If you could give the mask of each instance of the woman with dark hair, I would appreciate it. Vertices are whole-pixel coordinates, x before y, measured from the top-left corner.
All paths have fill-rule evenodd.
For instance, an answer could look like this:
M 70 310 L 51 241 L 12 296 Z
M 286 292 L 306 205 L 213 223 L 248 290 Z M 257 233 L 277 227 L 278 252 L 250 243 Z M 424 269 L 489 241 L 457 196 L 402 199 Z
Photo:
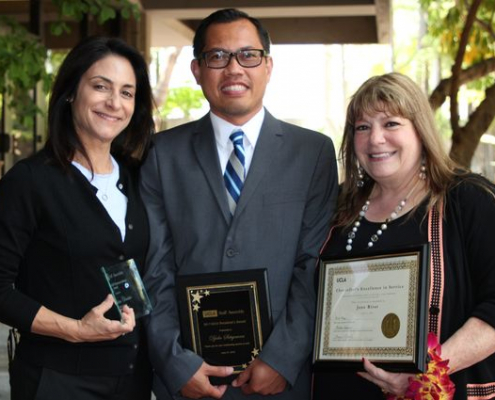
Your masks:
M 495 257 L 492 234 L 495 217 L 495 187 L 483 177 L 459 169 L 444 150 L 427 97 L 411 79 L 396 72 L 371 78 L 365 82 L 353 96 L 348 107 L 341 152 L 345 175 L 340 193 L 334 226 L 322 252 L 322 257 L 342 259 L 398 249 L 430 242 L 431 256 L 428 308 L 429 364 L 424 374 L 395 373 L 378 367 L 367 357 L 362 358 L 364 372 L 315 373 L 314 400 L 342 399 L 491 399 L 495 398 Z M 395 342 L 389 346 L 397 346 L 397 352 L 408 349 Z M 403 335 L 405 323 L 394 334 Z M 395 310 L 396 304 L 387 304 L 388 310 Z
M 20 331 L 20 338 L 10 370 L 12 399 L 96 399 L 143 400 L 151 397 L 151 373 L 142 326 L 131 308 L 124 306 L 120 316 L 100 269 L 133 258 L 142 273 L 148 242 L 148 221 L 138 190 L 138 169 L 147 149 L 154 129 L 152 117 L 152 100 L 146 62 L 136 50 L 119 39 L 92 37 L 81 42 L 67 55 L 57 75 L 49 101 L 48 138 L 45 148 L 35 155 L 16 164 L 0 182 L 0 321 Z

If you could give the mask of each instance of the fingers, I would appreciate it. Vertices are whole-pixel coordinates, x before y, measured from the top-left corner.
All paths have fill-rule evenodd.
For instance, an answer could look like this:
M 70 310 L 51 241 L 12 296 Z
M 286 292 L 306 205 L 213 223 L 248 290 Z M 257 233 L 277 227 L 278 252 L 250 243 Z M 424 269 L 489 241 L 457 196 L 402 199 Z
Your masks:
M 133 309 L 126 305 L 125 304 L 121 310 L 122 320 L 120 323 L 120 326 L 111 321 L 116 330 L 116 336 L 118 336 L 132 331 L 136 325 L 134 312 Z M 96 315 L 103 317 L 105 313 L 111 309 L 115 303 L 113 296 L 110 294 L 108 294 L 104 301 L 98 305 L 92 308 Z
M 216 386 L 210 385 L 209 394 L 208 392 L 207 396 L 212 397 L 216 399 L 220 399 L 224 394 L 227 389 L 227 385 L 222 385 Z
M 219 377 L 226 377 L 231 375 L 234 371 L 233 367 L 226 367 L 212 366 L 205 363 L 205 371 L 206 375 L 210 376 Z M 208 395 L 214 398 L 219 399 L 223 396 L 228 386 L 226 385 L 219 385 L 217 386 L 209 384 L 209 393 Z
M 133 330 L 136 324 L 134 310 L 126 305 L 122 308 L 122 318 L 121 325 L 126 328 L 126 332 L 129 332 Z
M 403 396 L 409 384 L 409 378 L 414 375 L 409 374 L 388 372 L 375 366 L 368 359 L 363 359 L 363 363 L 364 367 L 367 372 L 358 372 L 358 375 L 380 387 L 382 391 L 391 393 L 398 396 Z
M 388 372 L 382 369 L 377 367 L 373 364 L 367 359 L 363 360 L 364 367 L 367 372 L 368 379 L 374 383 L 385 389 L 389 389 L 397 378 L 399 374 Z
M 241 373 L 237 379 L 233 382 L 233 386 L 237 387 L 241 387 L 243 393 L 247 395 L 253 394 L 255 393 L 265 395 L 274 395 L 283 392 L 286 386 L 286 379 L 270 366 L 258 358 L 252 362 L 246 370 Z
M 363 358 L 363 364 L 366 371 L 370 374 L 377 377 L 378 378 L 380 377 L 381 373 L 387 373 L 385 371 L 377 367 L 368 360 L 369 359 Z
M 103 302 L 93 308 L 93 311 L 99 315 L 103 315 L 104 314 L 109 310 L 110 310 L 114 303 L 113 295 L 109 294 L 108 294 Z
M 363 358 L 363 364 L 366 372 L 358 372 L 358 375 L 380 387 L 384 390 L 387 382 L 380 376 L 380 372 L 386 372 L 374 366 L 368 359 Z
M 102 318 L 109 323 L 110 332 L 112 330 L 115 334 L 115 338 L 119 336 L 130 332 L 134 329 L 135 325 L 135 319 L 134 312 L 131 308 L 126 305 L 124 305 L 121 311 L 122 319 L 119 324 L 117 321 L 109 320 L 103 315 L 110 310 L 114 306 L 115 302 L 113 296 L 110 294 L 108 294 L 103 302 L 93 308 L 92 310 L 97 316 Z
M 132 331 L 136 325 L 134 312 L 129 306 L 124 306 L 122 310 L 122 321 L 112 320 L 105 317 L 105 313 L 113 307 L 114 303 L 113 295 L 108 294 L 104 301 L 91 309 L 78 323 L 79 337 L 81 341 L 85 341 L 92 342 L 106 340 L 112 340 Z
M 222 385 L 218 386 L 214 386 L 212 387 L 216 390 L 219 400 L 224 395 L 228 387 L 228 385 Z
M 197 399 L 204 397 L 211 397 L 219 400 L 224 394 L 227 389 L 227 385 L 221 385 L 217 386 L 211 385 L 209 378 L 210 376 L 223 377 L 230 376 L 233 372 L 233 367 L 222 367 L 212 366 L 204 362 L 199 369 L 184 386 L 181 390 L 182 396 Z
M 232 375 L 234 371 L 233 367 L 215 366 L 210 365 L 205 363 L 205 371 L 206 375 L 210 376 L 221 377 L 226 377 Z
M 241 372 L 236 379 L 232 382 L 232 386 L 235 387 L 240 387 L 248 382 L 251 376 L 251 372 L 252 370 L 249 366 L 248 368 Z

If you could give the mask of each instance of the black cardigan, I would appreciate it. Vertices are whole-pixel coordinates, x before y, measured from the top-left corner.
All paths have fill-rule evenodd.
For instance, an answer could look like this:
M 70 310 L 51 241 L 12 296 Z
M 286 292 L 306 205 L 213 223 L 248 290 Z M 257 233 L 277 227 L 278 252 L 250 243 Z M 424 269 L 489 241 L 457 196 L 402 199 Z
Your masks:
M 30 333 L 32 323 L 41 305 L 70 318 L 80 319 L 93 307 L 101 302 L 109 292 L 100 269 L 126 259 L 134 258 L 142 274 L 148 243 L 149 233 L 148 220 L 139 194 L 138 171 L 127 167 L 120 163 L 120 178 L 117 185 L 128 198 L 125 243 L 122 242 L 120 231 L 95 195 L 97 189 L 73 166 L 68 173 L 49 163 L 45 150 L 16 164 L 0 181 L 0 322 L 16 327 L 21 331 L 21 342 L 18 349 L 18 356 L 36 364 L 69 373 L 116 375 L 131 372 L 135 363 L 142 338 L 140 324 L 132 333 L 112 341 L 75 344 L 51 337 Z M 115 308 L 107 312 L 107 317 L 114 319 L 120 318 Z
M 440 343 L 444 343 L 449 338 L 471 317 L 479 318 L 495 328 L 495 248 L 493 240 L 493 224 L 495 220 L 495 197 L 472 182 L 484 179 L 471 174 L 466 179 L 462 179 L 447 194 L 444 218 L 442 226 L 445 281 L 440 291 L 443 295 Z M 316 373 L 314 383 L 314 400 L 333 398 L 338 399 L 383 399 L 383 394 L 377 386 L 352 373 Z M 471 367 L 452 373 L 451 378 L 456 386 L 455 400 L 480 398 L 495 399 L 495 353 Z M 411 218 L 399 218 L 391 222 L 387 230 L 375 244 L 374 249 L 382 250 L 396 246 L 402 247 L 407 245 L 425 243 L 428 239 L 428 219 L 423 217 L 426 213 L 426 200 Z M 322 252 L 322 256 L 344 256 L 348 230 L 336 229 Z M 375 233 L 381 223 L 373 223 L 363 219 L 353 244 L 355 249 L 366 249 L 370 236 Z M 495 187 L 491 185 L 491 190 L 495 194 Z

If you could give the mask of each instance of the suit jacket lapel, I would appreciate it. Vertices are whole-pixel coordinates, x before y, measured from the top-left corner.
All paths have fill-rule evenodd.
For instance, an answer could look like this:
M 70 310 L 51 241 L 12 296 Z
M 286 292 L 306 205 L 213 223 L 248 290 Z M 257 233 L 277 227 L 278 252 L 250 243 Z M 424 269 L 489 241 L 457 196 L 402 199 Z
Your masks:
M 283 133 L 280 122 L 276 119 L 267 111 L 265 111 L 265 116 L 257 143 L 255 149 L 250 167 L 236 210 L 236 216 L 240 214 L 254 193 L 263 177 L 269 169 L 271 164 L 274 159 L 274 155 L 279 151 L 283 144 Z
M 198 121 L 193 137 L 193 147 L 200 165 L 205 175 L 209 185 L 215 197 L 222 214 L 227 223 L 230 223 L 231 218 L 226 195 L 226 191 L 219 163 L 218 155 L 218 151 L 216 146 L 214 134 L 209 114 Z

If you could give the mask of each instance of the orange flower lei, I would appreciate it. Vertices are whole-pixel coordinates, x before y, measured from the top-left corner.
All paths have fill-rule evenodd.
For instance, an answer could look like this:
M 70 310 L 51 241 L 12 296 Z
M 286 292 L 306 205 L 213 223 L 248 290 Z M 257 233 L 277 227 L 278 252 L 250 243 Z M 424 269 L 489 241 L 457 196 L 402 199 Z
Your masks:
M 443 360 L 441 357 L 441 347 L 435 334 L 430 332 L 428 335 L 428 354 L 430 359 L 427 372 L 418 374 L 416 376 L 409 378 L 409 386 L 404 396 L 397 396 L 390 394 L 386 395 L 387 400 L 452 400 L 455 392 L 455 386 L 448 373 L 449 370 L 448 365 L 449 360 Z

